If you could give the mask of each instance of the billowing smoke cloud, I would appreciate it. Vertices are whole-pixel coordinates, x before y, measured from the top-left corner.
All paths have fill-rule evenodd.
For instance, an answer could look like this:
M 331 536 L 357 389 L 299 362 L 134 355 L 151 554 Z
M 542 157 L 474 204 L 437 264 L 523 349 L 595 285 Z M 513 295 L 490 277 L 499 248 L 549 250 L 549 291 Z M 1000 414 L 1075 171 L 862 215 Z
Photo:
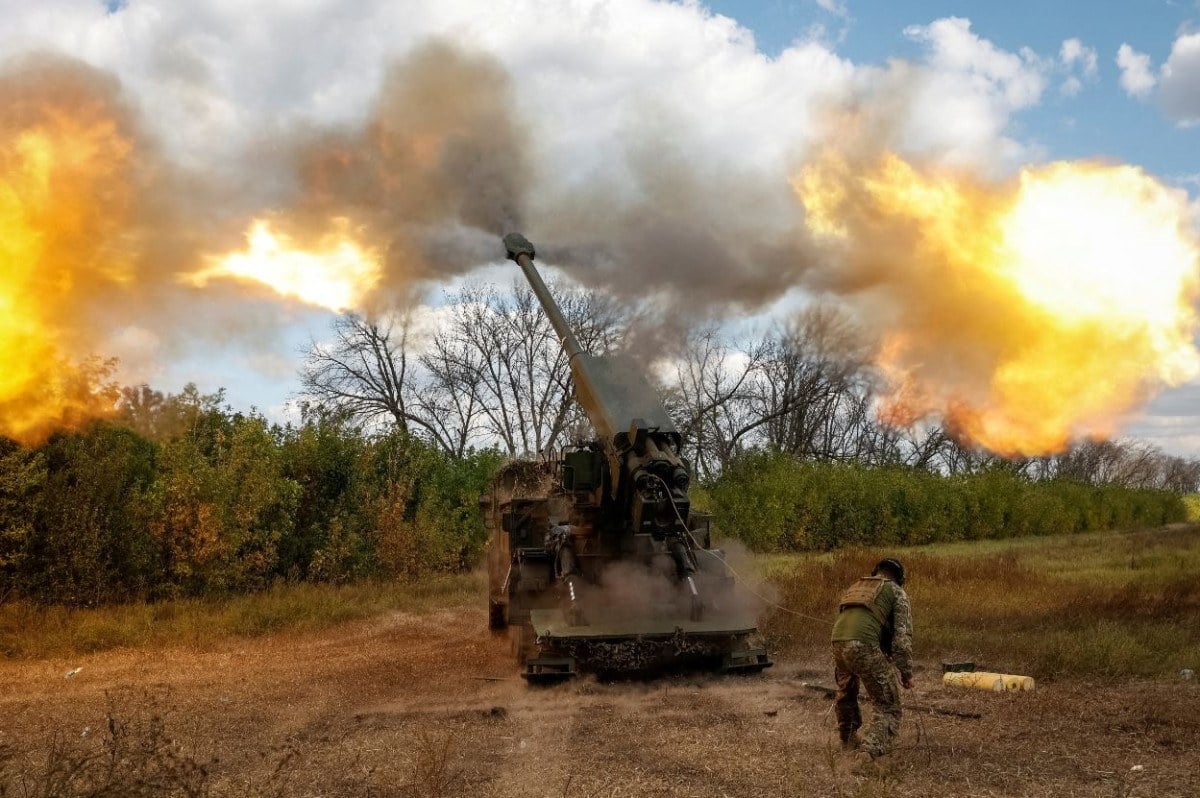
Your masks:
M 443 41 L 423 45 L 390 69 L 367 123 L 358 130 L 318 133 L 298 147 L 296 167 L 301 195 L 294 206 L 281 212 L 286 226 L 296 232 L 324 229 L 331 218 L 346 217 L 367 240 L 386 250 L 384 291 L 406 290 L 414 280 L 443 278 L 496 258 L 499 236 L 522 225 L 520 213 L 532 176 L 524 141 L 528 134 L 513 118 L 513 88 L 506 70 L 491 56 L 465 52 Z
M 632 119 L 618 132 L 624 145 L 620 160 L 583 181 L 566 181 L 556 174 L 538 173 L 538 127 L 518 119 L 514 82 L 498 60 L 436 40 L 420 46 L 388 71 L 379 95 L 364 124 L 334 131 L 307 130 L 282 146 L 289 157 L 269 160 L 259 168 L 281 172 L 261 177 L 264 184 L 292 185 L 259 214 L 300 246 L 313 241 L 337 221 L 374 252 L 381 253 L 382 275 L 365 304 L 375 307 L 401 301 L 424 280 L 442 280 L 495 260 L 501 255 L 498 238 L 505 231 L 524 230 L 537 242 L 542 260 L 564 267 L 579 281 L 628 299 L 652 297 L 660 301 L 662 325 L 726 311 L 729 306 L 759 307 L 794 286 L 811 262 L 799 216 L 781 212 L 795 208 L 785 171 L 766 179 L 727 163 L 697 163 L 676 140 L 666 120 Z
M 538 215 L 533 226 L 547 259 L 565 266 L 574 277 L 629 299 L 652 296 L 667 300 L 676 312 L 693 319 L 726 312 L 730 305 L 752 308 L 770 302 L 798 283 L 804 271 L 812 265 L 797 218 L 781 222 L 778 211 L 789 206 L 785 172 L 772 181 L 740 174 L 733 164 L 697 164 L 672 148 L 670 137 L 638 139 L 629 161 L 630 184 L 579 186 L 548 210 Z
M 4 328 L 3 352 L 15 362 L 0 399 L 25 407 L 52 377 L 32 364 L 112 352 L 109 344 L 150 339 L 161 353 L 197 340 L 245 337 L 255 346 L 280 319 L 261 302 L 277 294 L 332 308 L 371 310 L 410 300 L 421 283 L 446 279 L 499 259 L 499 234 L 521 228 L 538 244 L 542 260 L 562 266 L 583 283 L 628 298 L 654 298 L 664 327 L 760 308 L 796 288 L 839 294 L 883 343 L 883 364 L 909 399 L 894 406 L 897 421 L 938 413 L 1000 451 L 1042 451 L 1079 434 L 1102 434 L 1156 387 L 1192 373 L 1186 347 L 1175 346 L 1192 329 L 1187 311 L 1168 317 L 1167 328 L 1126 323 L 1106 338 L 1100 312 L 1080 326 L 1068 301 L 1027 283 L 991 279 L 989 241 L 970 241 L 985 256 L 968 263 L 947 224 L 992 231 L 1012 203 L 1013 183 L 978 164 L 1012 164 L 1021 148 L 1002 136 L 1008 114 L 1037 102 L 1044 85 L 1038 59 L 1004 53 L 973 33 L 965 20 L 946 20 L 905 32 L 930 49 L 932 66 L 900 62 L 856 71 L 818 45 L 798 46 L 770 67 L 784 74 L 816 67 L 833 74 L 825 88 L 778 95 L 765 65 L 754 62 L 741 103 L 759 124 L 699 130 L 689 96 L 608 93 L 609 113 L 592 112 L 587 128 L 571 123 L 563 103 L 528 101 L 501 59 L 439 38 L 413 46 L 385 72 L 374 102 L 358 122 L 291 124 L 202 174 L 164 156 L 113 78 L 82 65 L 43 60 L 0 76 L 6 107 L 3 130 L 4 223 L 24 234 L 8 236 L 6 258 L 13 263 L 2 296 L 25 314 Z M 1049 352 L 1066 339 L 1078 353 L 1097 346 L 1124 353 L 1119 388 L 1093 402 L 1063 391 L 1060 404 L 1084 407 L 1084 416 L 1053 417 L 1057 432 L 1033 442 L 994 442 L 980 413 L 997 399 L 996 379 L 1006 374 L 1008 403 L 1035 382 L 1084 381 L 1039 367 L 1013 381 L 1013 350 Z M 1155 299 L 1153 309 L 1186 307 L 1192 289 L 1176 280 L 1172 297 Z M 948 96 L 954 118 L 971 121 L 968 130 L 930 125 Z M 1128 183 L 1139 197 L 1159 196 L 1144 174 Z M 917 164 L 906 189 L 893 185 L 898 164 Z M 1003 413 L 1006 422 L 1036 420 L 1040 410 Z M 655 4 L 653 13 L 685 17 L 695 12 Z M 1115 382 L 1099 366 L 1085 372 L 1106 385 Z M 23 420 L 6 429 L 45 429 L 45 423 Z M 1178 213 L 1169 211 L 1164 226 L 1176 229 Z M 728 145 L 746 139 L 745 158 Z M 1181 275 L 1177 257 L 1164 275 Z M 897 195 L 881 203 L 881 185 Z
M 773 299 L 795 284 L 809 260 L 798 253 L 795 218 L 781 226 L 778 209 L 792 205 L 785 172 L 770 181 L 740 173 L 735 164 L 696 164 L 664 126 L 638 122 L 621 132 L 627 147 L 622 161 L 594 180 L 566 185 L 553 174 L 535 174 L 536 127 L 517 120 L 514 85 L 506 70 L 493 58 L 437 41 L 421 46 L 390 70 L 366 124 L 352 130 L 311 134 L 297 146 L 294 165 L 300 193 L 273 210 L 272 218 L 299 241 L 307 231 L 326 230 L 331 219 L 345 218 L 362 239 L 386 253 L 377 301 L 395 301 L 418 281 L 444 279 L 497 259 L 501 233 L 523 229 L 537 241 L 542 260 L 566 267 L 577 280 L 630 299 L 653 295 L 670 305 L 685 300 L 692 315 L 724 309 L 730 302 L 755 307 Z M 536 216 L 525 210 L 535 203 Z

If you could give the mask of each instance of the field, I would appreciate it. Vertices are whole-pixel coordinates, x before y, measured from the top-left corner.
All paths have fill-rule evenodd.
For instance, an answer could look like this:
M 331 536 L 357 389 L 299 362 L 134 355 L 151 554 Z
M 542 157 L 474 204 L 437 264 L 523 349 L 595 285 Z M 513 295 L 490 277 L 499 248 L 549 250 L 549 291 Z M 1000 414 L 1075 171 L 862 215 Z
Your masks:
M 587 679 L 548 689 L 530 689 L 515 677 L 505 638 L 487 634 L 478 577 L 434 581 L 418 587 L 289 588 L 233 601 L 70 612 L 2 607 L 0 678 L 0 795 L 6 796 L 743 796 L 1195 796 L 1200 790 L 1193 754 L 1200 745 L 1200 688 L 1177 673 L 1200 662 L 1200 597 L 1186 577 L 1200 572 L 1200 528 L 1176 527 L 1145 532 L 933 546 L 901 552 L 910 569 L 920 665 L 899 749 L 878 775 L 851 776 L 831 745 L 835 733 L 827 698 L 799 686 L 801 681 L 829 681 L 823 623 L 837 590 L 877 554 L 866 550 L 811 557 L 746 558 L 738 567 L 760 592 L 813 620 L 770 609 L 764 624 L 778 652 L 776 666 L 760 678 L 680 676 L 648 682 L 602 683 Z M 1036 676 L 1038 691 L 1011 695 L 953 691 L 940 685 L 938 659 L 954 655 Z M 975 719 L 930 713 L 934 707 L 981 714 Z

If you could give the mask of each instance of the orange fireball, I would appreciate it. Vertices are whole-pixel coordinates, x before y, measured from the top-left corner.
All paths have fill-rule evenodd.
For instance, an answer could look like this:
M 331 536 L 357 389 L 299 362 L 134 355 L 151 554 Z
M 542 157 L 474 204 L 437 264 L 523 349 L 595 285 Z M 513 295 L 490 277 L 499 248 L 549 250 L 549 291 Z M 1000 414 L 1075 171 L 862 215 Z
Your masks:
M 378 284 L 382 275 L 380 259 L 375 251 L 357 242 L 350 232 L 348 219 L 335 218 L 330 229 L 311 246 L 300 246 L 287 235 L 273 231 L 268 221 L 255 219 L 247 236 L 247 248 L 242 251 L 211 257 L 206 268 L 183 278 L 186 282 L 201 287 L 216 279 L 228 279 L 264 286 L 280 296 L 298 300 L 306 304 L 335 311 L 360 310 L 365 299 Z
M 131 277 L 122 235 L 130 194 L 122 173 L 131 148 L 114 121 L 98 110 L 85 108 L 70 114 L 48 109 L 36 124 L 0 129 L 0 434 L 24 442 L 37 442 L 55 428 L 76 425 L 85 419 L 112 411 L 114 392 L 96 382 L 108 372 L 73 362 L 86 354 L 83 339 L 71 329 L 80 304 L 98 283 L 118 285 Z
M 878 363 L 891 389 L 881 408 L 884 418 L 903 424 L 938 415 L 965 440 L 1005 455 L 1038 455 L 1061 450 L 1074 439 L 1113 435 L 1123 419 L 1162 387 L 1182 384 L 1200 372 L 1196 305 L 1200 297 L 1200 246 L 1190 225 L 1186 197 L 1132 166 L 1061 162 L 1025 168 L 1013 181 L 995 185 L 966 173 L 942 169 L 920 170 L 891 153 L 863 165 L 830 151 L 815 161 L 794 180 L 810 230 L 832 258 L 832 279 L 849 289 L 878 326 L 881 342 Z

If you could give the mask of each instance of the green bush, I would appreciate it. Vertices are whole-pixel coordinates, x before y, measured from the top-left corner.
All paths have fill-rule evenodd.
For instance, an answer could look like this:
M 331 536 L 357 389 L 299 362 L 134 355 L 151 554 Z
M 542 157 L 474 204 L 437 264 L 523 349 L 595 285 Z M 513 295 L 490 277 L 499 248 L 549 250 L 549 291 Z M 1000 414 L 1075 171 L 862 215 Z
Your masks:
M 329 414 L 310 413 L 300 425 L 279 427 L 258 416 L 233 413 L 220 406 L 221 395 L 206 397 L 190 390 L 124 424 L 98 422 L 79 432 L 61 434 L 32 450 L 0 439 L 0 601 L 13 596 L 47 604 L 87 606 L 114 602 L 223 595 L 261 590 L 279 582 L 345 582 L 372 576 L 405 578 L 468 569 L 478 561 L 485 541 L 478 500 L 500 458 L 492 451 L 454 459 L 418 439 L 400 433 L 372 434 Z
M 17 465 L 1 482 L 24 481 L 28 496 L 25 506 L 0 522 L 1 535 L 13 542 L 14 532 L 22 536 L 7 574 L 9 586 L 19 593 L 45 597 L 71 604 L 88 606 L 142 596 L 155 578 L 160 562 L 147 526 L 146 490 L 155 478 L 155 446 L 130 430 L 100 422 L 83 433 L 55 436 L 35 453 L 15 454 L 5 465 Z
M 1164 524 L 1187 518 L 1183 497 L 1167 491 L 1138 490 L 1117 486 L 1095 486 L 1062 480 L 1033 482 L 1003 467 L 976 474 L 945 477 L 923 470 L 899 467 L 872 468 L 856 464 L 801 461 L 783 453 L 760 451 L 743 455 L 715 481 L 704 487 L 706 508 L 714 514 L 721 534 L 739 539 L 755 551 L 829 550 L 841 546 L 887 546 L 1045 535 Z
M 399 432 L 372 434 L 336 415 L 309 411 L 299 425 L 273 426 L 258 414 L 231 413 L 220 394 L 205 396 L 190 388 L 119 422 L 99 422 L 77 432 L 59 434 L 33 450 L 0 439 L 0 602 L 14 596 L 45 604 L 89 606 L 105 603 L 223 595 L 261 590 L 280 582 L 346 583 L 368 577 L 406 579 L 467 569 L 479 561 L 486 540 L 477 500 L 501 460 L 493 450 L 452 458 L 423 441 Z M 842 546 L 890 546 L 1158 525 L 1187 517 L 1183 497 L 1166 492 L 1092 486 L 1062 481 L 1033 483 L 1003 467 L 970 476 L 942 477 L 923 470 L 800 461 L 780 453 L 751 452 L 735 460 L 719 479 L 696 490 L 696 505 L 714 514 L 719 531 L 759 551 L 827 550 Z

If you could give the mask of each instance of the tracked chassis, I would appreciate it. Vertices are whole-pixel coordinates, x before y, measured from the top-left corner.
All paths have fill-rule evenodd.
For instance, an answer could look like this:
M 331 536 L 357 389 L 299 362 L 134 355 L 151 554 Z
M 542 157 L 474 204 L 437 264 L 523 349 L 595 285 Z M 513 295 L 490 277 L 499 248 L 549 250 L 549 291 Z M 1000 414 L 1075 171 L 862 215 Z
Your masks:
M 753 607 L 739 591 L 720 549 L 698 548 L 697 592 L 703 597 L 697 613 L 686 590 L 671 588 L 670 558 L 650 536 L 642 536 L 639 556 L 606 556 L 580 557 L 580 573 L 593 573 L 595 581 L 578 580 L 573 602 L 569 585 L 555 578 L 551 551 L 535 544 L 551 526 L 551 507 L 581 510 L 551 477 L 561 463 L 514 462 L 501 471 L 490 494 L 483 496 L 485 523 L 489 529 L 489 619 L 492 630 L 507 631 L 521 675 L 532 683 L 553 683 L 586 671 L 607 677 L 645 676 L 686 669 L 735 674 L 758 672 L 772 664 L 758 632 Z M 646 575 L 640 583 L 660 587 L 657 601 L 610 595 L 622 586 L 606 584 L 603 571 L 607 566 Z M 700 543 L 708 543 L 708 517 L 694 512 L 692 536 Z

